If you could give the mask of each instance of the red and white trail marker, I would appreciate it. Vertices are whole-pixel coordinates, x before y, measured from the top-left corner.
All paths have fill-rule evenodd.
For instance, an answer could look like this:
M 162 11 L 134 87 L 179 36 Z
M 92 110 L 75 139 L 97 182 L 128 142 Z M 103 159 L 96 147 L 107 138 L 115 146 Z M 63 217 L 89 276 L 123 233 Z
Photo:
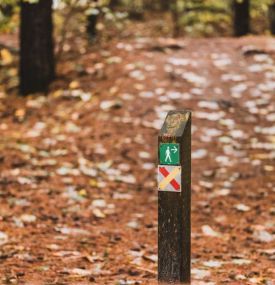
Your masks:
M 161 191 L 177 192 L 181 192 L 181 166 L 173 166 L 163 165 L 159 165 L 158 168 L 158 190 Z

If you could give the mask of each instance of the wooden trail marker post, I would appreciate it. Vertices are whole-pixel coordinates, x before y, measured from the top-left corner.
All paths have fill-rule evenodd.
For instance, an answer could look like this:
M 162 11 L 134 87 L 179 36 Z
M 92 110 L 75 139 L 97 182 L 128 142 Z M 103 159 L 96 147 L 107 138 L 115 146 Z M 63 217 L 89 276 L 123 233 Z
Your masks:
M 190 283 L 190 274 L 191 266 L 190 262 L 191 246 L 191 223 L 190 219 L 191 197 L 191 111 L 170 111 L 167 116 L 158 137 L 158 219 L 158 279 L 162 282 L 171 282 Z

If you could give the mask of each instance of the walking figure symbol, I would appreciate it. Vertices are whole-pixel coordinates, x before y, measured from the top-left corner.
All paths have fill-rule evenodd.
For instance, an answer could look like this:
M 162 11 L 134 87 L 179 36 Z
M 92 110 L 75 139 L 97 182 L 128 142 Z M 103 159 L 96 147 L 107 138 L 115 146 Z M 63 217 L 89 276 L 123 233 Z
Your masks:
M 177 165 L 180 164 L 179 155 L 179 144 L 177 143 L 161 143 L 159 149 L 159 160 L 160 164 L 172 165 L 173 164 Z
M 166 155 L 165 158 L 165 162 L 170 162 L 171 163 L 172 162 L 171 155 L 170 147 L 169 146 L 166 148 L 165 155 Z

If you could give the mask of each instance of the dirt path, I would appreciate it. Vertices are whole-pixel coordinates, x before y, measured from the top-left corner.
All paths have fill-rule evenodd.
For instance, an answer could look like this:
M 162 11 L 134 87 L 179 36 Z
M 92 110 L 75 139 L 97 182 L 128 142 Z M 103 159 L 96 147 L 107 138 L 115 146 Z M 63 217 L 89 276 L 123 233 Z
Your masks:
M 59 74 L 71 79 L 69 83 L 59 78 L 48 97 L 32 97 L 24 101 L 0 91 L 0 246 L 0 284 L 154 284 L 156 279 L 157 249 L 157 198 L 155 172 L 157 133 L 168 110 L 187 108 L 193 110 L 192 211 L 192 284 L 275 284 L 274 251 L 275 128 L 275 100 L 274 39 L 254 37 L 239 40 L 227 39 L 183 40 L 165 42 L 164 40 L 140 39 L 127 42 L 115 42 L 108 49 L 86 53 L 74 64 L 69 61 L 60 66 Z

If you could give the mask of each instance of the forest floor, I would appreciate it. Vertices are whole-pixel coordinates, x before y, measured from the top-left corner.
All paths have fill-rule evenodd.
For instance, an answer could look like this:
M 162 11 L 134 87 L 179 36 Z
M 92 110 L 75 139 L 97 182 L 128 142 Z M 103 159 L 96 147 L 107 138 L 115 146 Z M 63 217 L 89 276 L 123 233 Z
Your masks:
M 0 284 L 118 284 L 157 284 L 157 191 L 156 180 L 157 136 L 168 110 L 192 109 L 192 284 L 275 284 L 274 260 L 275 256 L 274 192 L 275 186 L 275 93 L 275 40 L 269 37 L 250 37 L 246 38 L 186 39 L 143 38 L 116 40 L 99 48 L 81 49 L 82 56 L 64 58 L 58 66 L 58 78 L 47 97 L 40 94 L 20 99 L 10 91 L 17 83 L 15 65 L 8 60 L 0 71 L 2 86 L 0 97 Z

